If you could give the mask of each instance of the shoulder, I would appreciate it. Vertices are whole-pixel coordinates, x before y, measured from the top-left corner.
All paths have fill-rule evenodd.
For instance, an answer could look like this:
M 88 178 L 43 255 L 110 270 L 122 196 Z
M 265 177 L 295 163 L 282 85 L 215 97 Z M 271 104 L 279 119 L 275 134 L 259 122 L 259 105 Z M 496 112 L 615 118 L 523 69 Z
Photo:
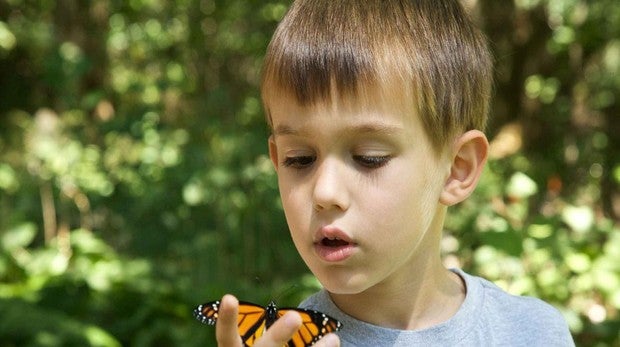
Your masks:
M 333 304 L 329 296 L 325 290 L 321 290 L 311 295 L 301 302 L 299 305 L 300 308 L 309 309 L 320 311 L 324 312 L 333 310 Z
M 462 273 L 458 273 L 466 280 L 468 288 L 479 291 L 480 302 L 478 323 L 481 329 L 486 329 L 492 334 L 511 338 L 523 341 L 533 341 L 535 346 L 545 340 L 551 345 L 574 345 L 566 322 L 560 311 L 551 305 L 537 298 L 513 295 L 506 292 L 486 279 Z
M 494 311 L 515 321 L 520 321 L 535 317 L 537 322 L 560 323 L 564 324 L 564 319 L 560 311 L 551 305 L 537 298 L 525 296 L 520 296 L 509 294 L 488 280 L 478 277 L 473 277 L 479 281 L 482 287 L 484 296 L 483 309 L 489 311 Z

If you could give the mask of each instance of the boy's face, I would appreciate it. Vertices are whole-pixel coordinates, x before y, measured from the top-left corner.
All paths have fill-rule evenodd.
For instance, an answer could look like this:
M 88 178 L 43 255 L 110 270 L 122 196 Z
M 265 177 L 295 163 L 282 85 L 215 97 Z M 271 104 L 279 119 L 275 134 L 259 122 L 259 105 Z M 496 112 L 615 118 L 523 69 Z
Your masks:
M 438 245 L 445 209 L 438 201 L 450 169 L 449 155 L 439 155 L 434 151 L 412 106 L 378 100 L 358 101 L 351 107 L 339 102 L 302 107 L 291 98 L 279 98 L 269 103 L 274 132 L 269 142 L 270 154 L 276 168 L 282 201 L 292 238 L 302 258 L 329 292 L 340 294 L 356 294 L 377 286 L 399 286 L 414 281 L 429 261 L 439 257 Z

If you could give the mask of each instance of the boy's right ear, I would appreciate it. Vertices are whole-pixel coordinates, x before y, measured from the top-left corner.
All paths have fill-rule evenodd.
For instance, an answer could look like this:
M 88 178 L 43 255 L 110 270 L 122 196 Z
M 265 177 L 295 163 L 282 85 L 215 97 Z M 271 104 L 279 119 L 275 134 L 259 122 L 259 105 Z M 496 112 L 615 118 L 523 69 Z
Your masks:
M 278 169 L 278 163 L 277 147 L 275 141 L 275 139 L 273 135 L 271 135 L 268 140 L 269 150 L 269 155 L 272 162 L 277 173 Z

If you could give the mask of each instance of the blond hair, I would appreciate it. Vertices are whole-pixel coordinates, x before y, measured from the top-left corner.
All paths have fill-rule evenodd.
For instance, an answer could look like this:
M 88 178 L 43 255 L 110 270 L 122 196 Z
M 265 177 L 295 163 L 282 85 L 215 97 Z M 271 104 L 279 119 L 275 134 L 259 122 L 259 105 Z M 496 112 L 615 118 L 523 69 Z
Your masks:
M 369 90 L 400 90 L 405 97 L 412 97 L 429 138 L 437 150 L 449 143 L 461 132 L 472 129 L 483 130 L 486 123 L 492 81 L 492 63 L 485 37 L 473 24 L 457 0 L 297 0 L 292 5 L 274 33 L 265 57 L 261 90 L 267 118 L 270 123 L 269 103 L 279 92 L 294 97 L 300 105 L 307 105 L 329 101 L 335 96 L 340 98 L 359 97 Z

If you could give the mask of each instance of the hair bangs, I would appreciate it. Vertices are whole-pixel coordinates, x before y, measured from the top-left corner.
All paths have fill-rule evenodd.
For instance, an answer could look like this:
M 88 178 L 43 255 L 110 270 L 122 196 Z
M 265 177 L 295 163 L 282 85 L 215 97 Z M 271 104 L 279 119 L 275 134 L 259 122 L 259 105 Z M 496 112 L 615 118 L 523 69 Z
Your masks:
M 342 97 L 356 96 L 360 88 L 366 87 L 370 84 L 374 84 L 374 76 L 372 60 L 368 53 L 350 45 L 338 45 L 334 44 L 312 45 L 297 41 L 290 41 L 294 44 L 282 47 L 282 51 L 266 60 L 263 84 L 263 93 L 268 95 L 274 93 L 285 93 L 294 96 L 300 105 L 312 104 L 321 101 L 329 101 L 333 96 Z
M 368 42 L 363 42 L 364 38 L 351 34 L 358 31 L 334 28 L 331 33 L 324 30 L 312 30 L 309 25 L 317 25 L 316 20 L 308 20 L 307 25 L 297 23 L 296 27 L 288 29 L 285 21 L 275 33 L 265 58 L 262 84 L 263 98 L 267 99 L 274 93 L 283 93 L 295 97 L 299 104 L 307 105 L 322 101 L 329 101 L 333 98 L 346 98 L 358 96 L 360 90 L 375 85 L 379 74 L 376 70 L 374 53 Z

